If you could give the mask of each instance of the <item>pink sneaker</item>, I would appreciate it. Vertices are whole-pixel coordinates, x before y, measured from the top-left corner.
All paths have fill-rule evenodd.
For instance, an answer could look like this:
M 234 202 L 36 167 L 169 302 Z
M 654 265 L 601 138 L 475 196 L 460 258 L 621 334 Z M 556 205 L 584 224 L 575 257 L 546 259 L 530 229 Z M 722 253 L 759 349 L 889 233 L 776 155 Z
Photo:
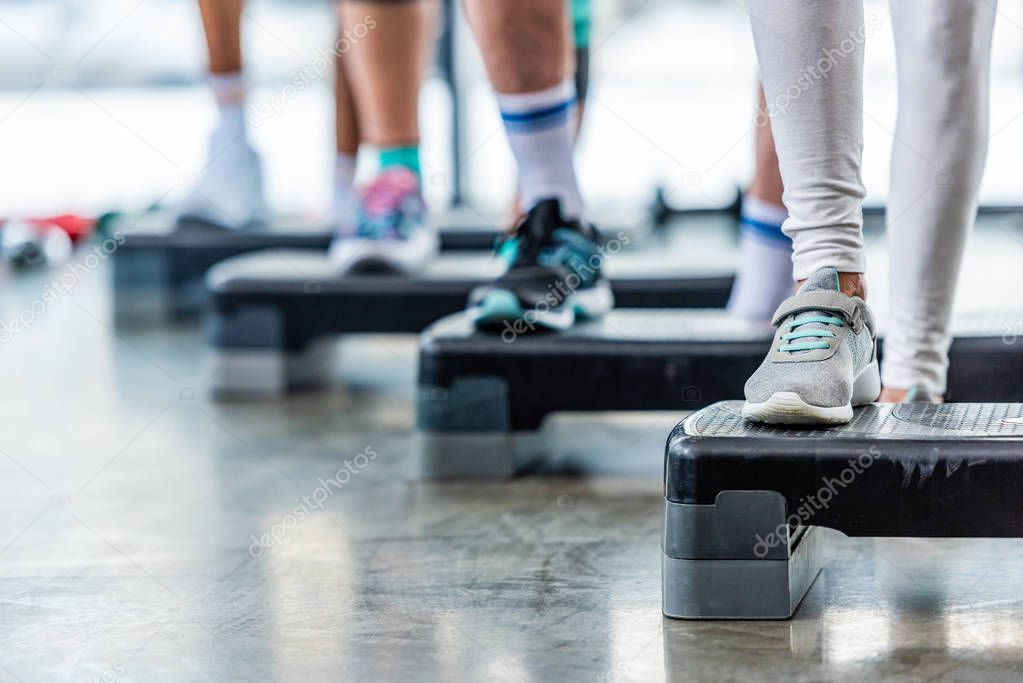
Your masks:
M 426 208 L 422 196 L 418 177 L 406 167 L 396 166 L 383 171 L 370 183 L 361 189 L 356 215 L 354 234 L 340 231 L 330 247 L 330 258 L 339 265 L 341 273 L 372 271 L 410 273 L 421 270 L 439 252 L 439 241 L 435 232 L 426 225 Z

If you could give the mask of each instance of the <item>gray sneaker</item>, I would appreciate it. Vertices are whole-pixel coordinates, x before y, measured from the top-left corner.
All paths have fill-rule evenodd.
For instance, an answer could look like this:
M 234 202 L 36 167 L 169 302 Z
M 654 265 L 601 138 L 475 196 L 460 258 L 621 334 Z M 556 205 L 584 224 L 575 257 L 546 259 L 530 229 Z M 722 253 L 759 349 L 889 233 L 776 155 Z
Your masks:
M 811 276 L 795 295 L 783 302 L 774 315 L 773 323 L 778 329 L 767 357 L 745 386 L 746 402 L 742 412 L 744 417 L 759 422 L 783 424 L 841 424 L 852 420 L 853 407 L 876 401 L 881 389 L 876 350 L 876 334 L 873 316 L 862 299 L 840 293 L 836 268 L 821 268 Z

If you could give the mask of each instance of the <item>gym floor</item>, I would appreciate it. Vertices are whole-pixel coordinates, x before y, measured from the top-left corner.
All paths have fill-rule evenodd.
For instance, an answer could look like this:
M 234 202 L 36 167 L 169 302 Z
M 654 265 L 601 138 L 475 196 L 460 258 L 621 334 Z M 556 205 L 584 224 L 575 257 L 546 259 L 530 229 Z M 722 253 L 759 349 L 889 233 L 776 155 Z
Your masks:
M 331 389 L 272 402 L 215 403 L 205 386 L 215 369 L 195 326 L 130 332 L 112 328 L 108 264 L 103 264 L 65 297 L 46 303 L 38 299 L 53 273 L 5 274 L 0 319 L 36 306 L 30 330 L 6 339 L 0 362 L 8 391 L 0 401 L 5 421 L 0 458 L 0 680 L 410 680 L 964 680 L 1020 680 L 1023 674 L 1023 541 L 839 540 L 830 563 L 791 622 L 676 622 L 660 614 L 661 461 L 665 436 L 681 414 L 560 416 L 544 429 L 558 469 L 577 473 L 495 482 L 428 483 L 416 480 L 413 458 L 415 340 L 407 337 L 364 337 L 339 346 L 339 379 Z M 970 282 L 1017 238 L 1016 229 L 980 231 L 964 273 Z

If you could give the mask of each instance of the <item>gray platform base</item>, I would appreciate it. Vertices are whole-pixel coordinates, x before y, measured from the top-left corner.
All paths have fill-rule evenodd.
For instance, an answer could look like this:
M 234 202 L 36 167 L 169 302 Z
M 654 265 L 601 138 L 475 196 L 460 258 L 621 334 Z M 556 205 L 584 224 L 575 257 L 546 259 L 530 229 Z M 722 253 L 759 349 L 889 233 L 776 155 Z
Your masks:
M 509 478 L 541 458 L 542 437 L 538 432 L 471 431 L 453 432 L 420 431 L 416 433 L 414 446 L 418 472 L 422 478 L 446 479 L 471 478 Z
M 143 251 L 135 254 L 118 253 L 113 268 L 113 306 L 114 322 L 117 327 L 127 329 L 148 327 L 155 323 L 163 323 L 173 315 L 174 303 L 168 292 L 169 267 L 165 258 L 158 254 Z
M 824 560 L 824 532 L 814 527 L 803 529 L 788 559 L 680 559 L 663 555 L 662 560 L 662 610 L 667 617 L 682 619 L 786 619 L 791 617 L 821 570 Z
M 219 397 L 230 397 L 277 398 L 296 388 L 313 388 L 326 386 L 334 373 L 336 349 L 329 339 L 321 343 L 315 343 L 301 352 L 285 352 L 273 350 L 256 350 L 214 351 L 212 355 L 214 374 L 211 383 L 214 393 Z
M 130 330 L 137 329 L 146 329 L 158 324 L 163 324 L 172 317 L 173 307 L 167 295 L 165 288 L 155 285 L 137 285 L 129 291 L 115 290 L 113 310 L 115 328 L 120 329 Z

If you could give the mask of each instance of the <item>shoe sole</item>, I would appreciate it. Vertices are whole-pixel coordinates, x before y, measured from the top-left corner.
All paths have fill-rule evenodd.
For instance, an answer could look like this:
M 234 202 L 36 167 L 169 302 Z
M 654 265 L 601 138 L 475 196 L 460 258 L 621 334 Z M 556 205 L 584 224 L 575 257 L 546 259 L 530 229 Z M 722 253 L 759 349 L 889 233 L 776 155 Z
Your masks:
M 853 418 L 853 407 L 870 403 L 876 400 L 881 390 L 878 366 L 876 359 L 859 374 L 854 382 L 852 400 L 844 406 L 828 407 L 818 406 L 807 403 L 795 392 L 786 391 L 773 393 L 766 401 L 757 403 L 745 402 L 742 411 L 743 417 L 753 421 L 771 424 L 811 425 L 818 424 L 846 424 Z
M 570 329 L 577 321 L 599 318 L 608 312 L 613 308 L 613 296 L 606 282 L 602 282 L 592 288 L 575 292 L 558 308 L 541 311 L 537 308 L 527 309 L 522 306 L 515 294 L 509 291 L 496 289 L 489 292 L 479 304 L 468 309 L 467 314 L 470 320 L 477 328 L 486 330 L 501 329 L 510 329 L 517 331 L 519 321 L 526 324 L 525 332 L 537 328 L 558 331 Z
M 439 238 L 435 232 L 427 228 L 418 230 L 406 240 L 386 239 L 373 239 L 349 237 L 335 239 L 328 252 L 328 258 L 338 266 L 337 275 L 369 273 L 413 275 L 422 271 L 439 252 Z

